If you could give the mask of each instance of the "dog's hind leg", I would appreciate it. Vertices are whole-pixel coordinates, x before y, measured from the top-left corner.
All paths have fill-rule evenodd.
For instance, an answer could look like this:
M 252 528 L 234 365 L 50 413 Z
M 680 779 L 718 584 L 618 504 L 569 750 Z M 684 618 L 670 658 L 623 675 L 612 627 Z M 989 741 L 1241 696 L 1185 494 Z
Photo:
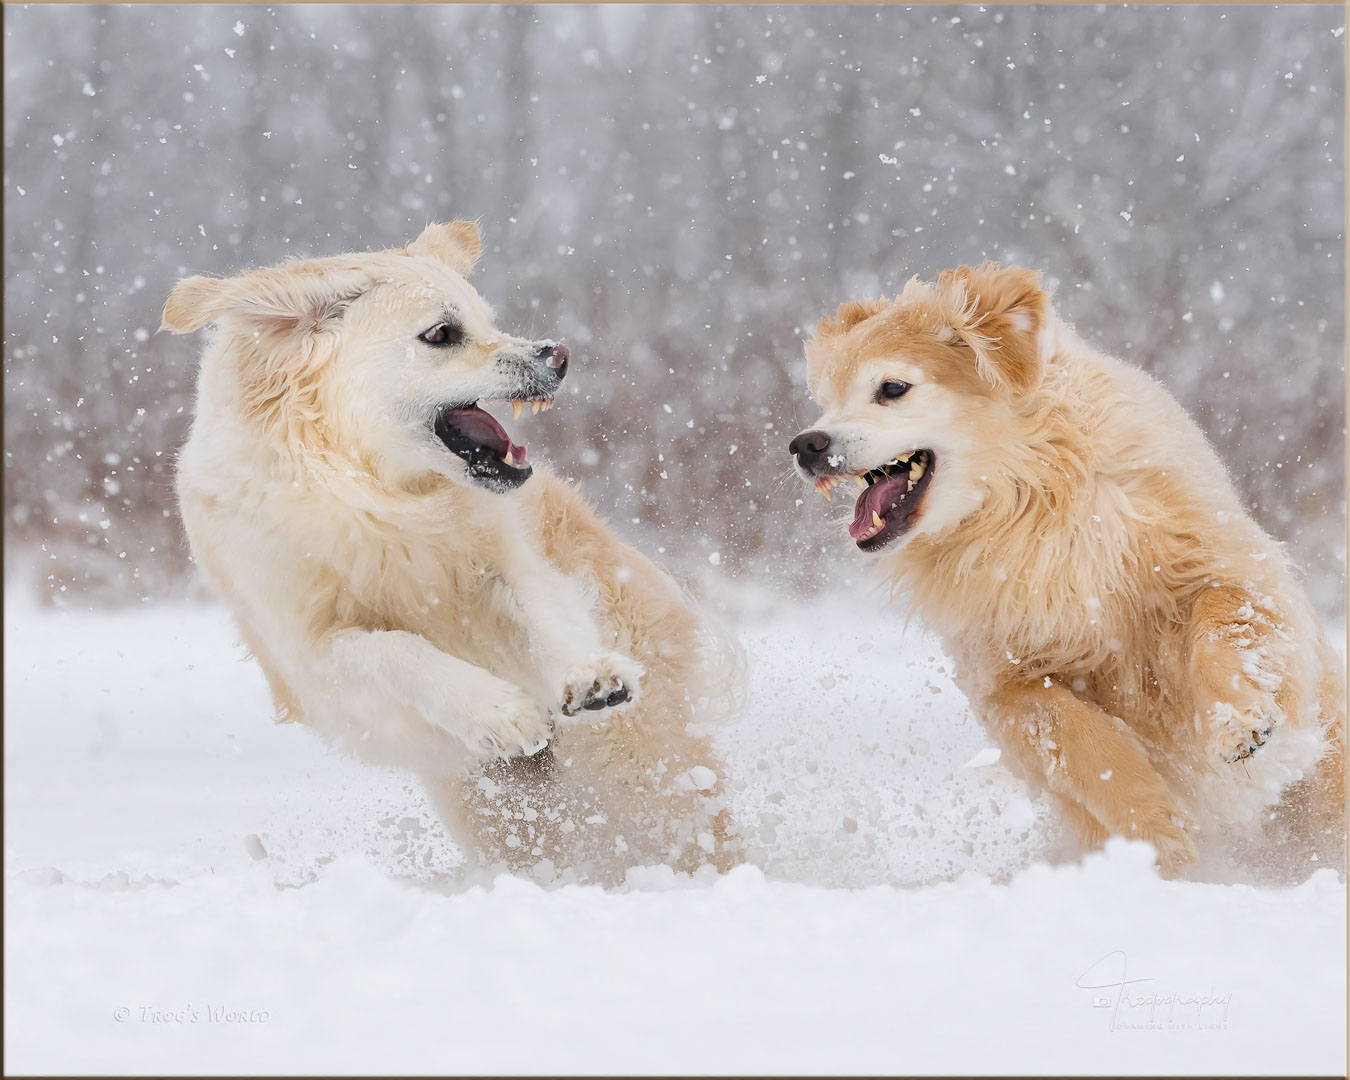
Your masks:
M 452 840 L 463 850 L 468 866 L 495 873 L 506 872 L 532 877 L 541 883 L 575 880 L 590 881 L 602 880 L 592 870 L 593 853 L 586 850 L 582 833 L 586 813 L 594 813 L 594 796 L 559 777 L 559 765 L 548 747 L 532 756 L 486 761 L 468 776 L 423 776 L 422 785 Z
M 1083 811 L 1076 824 L 1091 819 L 1112 833 L 1153 843 L 1163 872 L 1173 874 L 1194 857 L 1177 800 L 1153 766 L 1135 735 L 1122 723 L 1092 704 L 1082 701 L 1057 683 L 1043 682 L 1006 684 L 983 699 L 984 720 L 1003 745 L 1030 776 L 1062 800 L 1077 804 Z

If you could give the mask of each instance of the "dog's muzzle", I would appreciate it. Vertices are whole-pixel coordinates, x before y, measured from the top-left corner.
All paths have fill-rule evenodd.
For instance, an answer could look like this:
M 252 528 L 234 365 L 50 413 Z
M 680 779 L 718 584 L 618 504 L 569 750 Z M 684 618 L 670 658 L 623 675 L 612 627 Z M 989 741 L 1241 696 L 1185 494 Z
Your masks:
M 444 406 L 437 412 L 433 427 L 436 436 L 446 448 L 467 463 L 469 477 L 488 490 L 503 492 L 519 487 L 532 475 L 532 466 L 526 461 L 527 447 L 514 443 L 501 423 L 481 407 L 482 401 Z M 564 346 L 546 342 L 537 348 L 518 375 L 520 390 L 510 398 L 488 399 L 510 401 L 514 419 L 518 419 L 527 403 L 534 413 L 551 408 L 557 391 L 567 371 L 571 352 Z

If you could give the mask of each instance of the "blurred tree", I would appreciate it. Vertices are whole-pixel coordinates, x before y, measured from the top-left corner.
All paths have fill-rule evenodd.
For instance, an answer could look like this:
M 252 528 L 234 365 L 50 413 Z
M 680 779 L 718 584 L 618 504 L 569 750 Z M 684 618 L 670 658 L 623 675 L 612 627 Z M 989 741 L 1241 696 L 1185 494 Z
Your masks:
M 1263 524 L 1291 545 L 1325 611 L 1341 611 L 1344 556 L 1344 13 L 1337 7 L 574 7 L 176 6 L 5 8 L 5 570 L 32 565 L 52 596 L 123 599 L 165 595 L 190 580 L 172 496 L 172 455 L 186 434 L 198 341 L 154 334 L 165 295 L 183 273 L 225 273 L 294 255 L 403 244 L 431 219 L 480 218 L 488 245 L 475 281 L 508 326 L 569 341 L 578 359 L 559 410 L 521 423 L 536 452 L 576 478 L 624 530 L 677 566 L 759 577 L 805 589 L 855 573 L 830 519 L 787 473 L 786 439 L 813 416 L 803 385 L 799 343 L 814 321 L 848 295 L 896 292 L 910 275 L 987 257 L 1045 268 L 1061 311 L 1095 342 L 1154 371 L 1201 421 Z

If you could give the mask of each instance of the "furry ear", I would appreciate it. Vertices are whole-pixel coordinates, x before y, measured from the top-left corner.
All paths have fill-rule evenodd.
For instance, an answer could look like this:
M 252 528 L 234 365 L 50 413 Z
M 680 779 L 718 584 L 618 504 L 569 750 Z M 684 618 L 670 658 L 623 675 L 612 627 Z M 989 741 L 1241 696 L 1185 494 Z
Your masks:
M 374 283 L 368 273 L 354 267 L 337 267 L 316 263 L 291 262 L 281 266 L 252 272 L 232 282 L 230 310 L 260 325 L 261 329 L 278 333 L 313 333 L 324 329 L 341 315 L 347 306 Z
M 1042 273 L 1015 266 L 1004 268 L 990 261 L 974 268 L 965 266 L 938 274 L 938 296 L 945 323 L 940 338 L 949 330 L 973 350 L 978 373 L 991 385 L 1022 393 L 1036 386 L 1045 357 L 1041 354 L 1050 317 L 1049 298 L 1040 285 Z
M 334 268 L 315 263 L 291 262 L 278 267 L 253 271 L 233 279 L 214 279 L 196 276 L 181 280 L 165 303 L 161 328 L 176 333 L 188 333 L 231 316 L 254 324 L 258 331 L 277 333 L 316 332 L 341 315 L 344 307 L 371 284 L 369 275 L 354 268 Z
M 446 224 L 431 224 L 406 249 L 410 255 L 431 257 L 440 260 L 462 275 L 467 276 L 479 259 L 482 249 L 482 237 L 478 227 L 473 221 L 457 220 Z
M 888 305 L 887 301 L 879 299 L 863 300 L 848 300 L 841 303 L 833 317 L 825 316 L 818 323 L 816 333 L 819 336 L 849 332 L 852 328 L 885 310 Z
M 222 296 L 224 281 L 198 276 L 192 276 L 181 280 L 173 289 L 164 306 L 160 330 L 167 330 L 176 334 L 184 334 L 198 330 L 214 321 L 225 307 Z

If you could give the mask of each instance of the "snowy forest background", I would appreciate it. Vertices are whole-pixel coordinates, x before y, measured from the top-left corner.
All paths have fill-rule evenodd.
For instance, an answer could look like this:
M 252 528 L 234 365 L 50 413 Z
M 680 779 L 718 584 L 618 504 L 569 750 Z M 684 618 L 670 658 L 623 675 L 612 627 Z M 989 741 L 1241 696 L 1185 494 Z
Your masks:
M 187 433 L 198 339 L 154 334 L 171 284 L 186 273 L 225 274 L 292 255 L 402 245 L 432 219 L 480 218 L 488 248 L 474 280 L 507 327 L 566 340 L 578 363 L 556 411 L 513 428 L 582 487 L 625 532 L 674 568 L 809 587 L 837 580 L 847 546 L 787 472 L 786 440 L 814 415 L 803 386 L 800 337 L 848 295 L 896 292 L 910 275 L 988 257 L 1045 269 L 1061 310 L 1089 339 L 1154 371 L 1201 422 L 1263 525 L 1291 546 L 1325 615 L 1343 615 L 1345 502 L 1344 9 L 1326 7 L 373 7 L 275 6 L 15 7 L 5 6 L 5 571 L 66 604 L 138 601 L 192 590 L 172 497 L 172 457 Z

